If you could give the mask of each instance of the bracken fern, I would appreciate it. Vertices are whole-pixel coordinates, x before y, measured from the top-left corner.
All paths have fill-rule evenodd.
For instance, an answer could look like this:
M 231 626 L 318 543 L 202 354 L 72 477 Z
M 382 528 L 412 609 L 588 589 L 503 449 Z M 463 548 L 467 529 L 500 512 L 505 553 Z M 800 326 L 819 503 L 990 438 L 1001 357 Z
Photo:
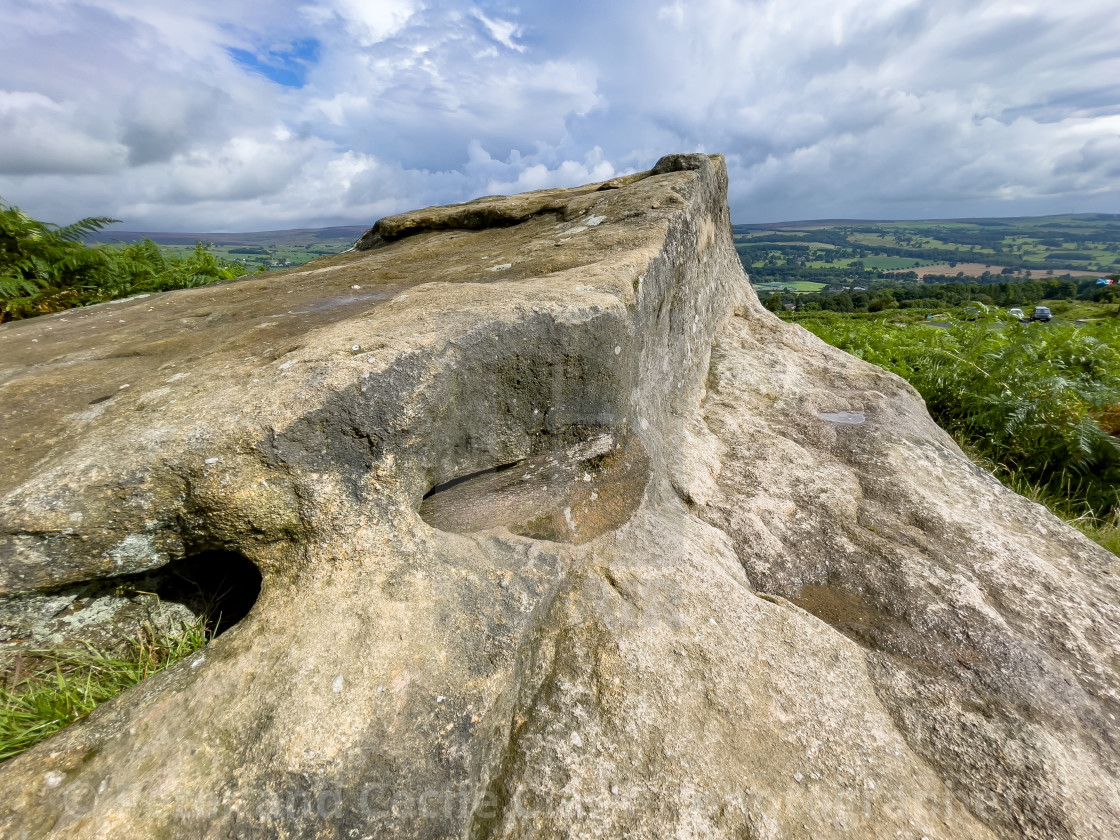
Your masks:
M 240 276 L 245 273 L 244 266 L 219 260 L 200 243 L 190 255 L 180 258 L 168 258 L 154 242 L 147 240 L 120 248 L 86 246 L 83 239 L 117 221 L 107 217 L 90 217 L 62 227 L 37 221 L 21 211 L 0 201 L 0 320 L 24 318 L 137 294 L 194 287 Z

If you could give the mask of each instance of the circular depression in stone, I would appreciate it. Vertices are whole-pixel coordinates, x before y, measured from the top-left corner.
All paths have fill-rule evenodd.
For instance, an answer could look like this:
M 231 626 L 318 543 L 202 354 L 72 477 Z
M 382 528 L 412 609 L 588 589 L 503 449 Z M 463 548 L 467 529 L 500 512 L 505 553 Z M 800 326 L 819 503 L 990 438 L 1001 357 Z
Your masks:
M 640 505 L 649 476 L 649 461 L 638 437 L 624 429 L 602 430 L 585 429 L 556 438 L 545 437 L 539 451 L 527 458 L 462 475 L 429 490 L 420 506 L 420 516 L 431 526 L 447 532 L 470 533 L 501 526 L 518 535 L 557 542 L 583 543 L 626 524 Z

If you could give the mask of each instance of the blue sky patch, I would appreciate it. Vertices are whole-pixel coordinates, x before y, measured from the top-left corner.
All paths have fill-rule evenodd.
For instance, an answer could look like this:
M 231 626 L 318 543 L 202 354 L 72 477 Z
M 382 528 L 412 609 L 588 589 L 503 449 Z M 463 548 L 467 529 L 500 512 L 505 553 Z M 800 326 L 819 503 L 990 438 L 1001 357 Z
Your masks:
M 283 48 L 272 49 L 258 53 L 236 48 L 227 48 L 227 52 L 237 63 L 250 70 L 257 73 L 282 86 L 296 88 L 302 88 L 306 83 L 307 72 L 319 61 L 321 43 L 315 38 L 295 40 Z

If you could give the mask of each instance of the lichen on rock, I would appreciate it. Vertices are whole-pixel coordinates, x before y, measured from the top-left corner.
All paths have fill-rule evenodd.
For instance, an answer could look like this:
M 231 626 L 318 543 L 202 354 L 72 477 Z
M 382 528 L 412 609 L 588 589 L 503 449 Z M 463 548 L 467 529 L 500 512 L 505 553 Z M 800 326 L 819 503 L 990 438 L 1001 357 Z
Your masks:
M 0 585 L 10 607 L 122 575 L 152 574 L 202 552 L 227 551 L 260 569 L 260 596 L 247 616 L 197 655 L 136 687 L 0 769 L 0 835 L 18 837 L 526 837 L 1105 838 L 1120 836 L 1116 713 L 1120 694 L 1120 561 L 971 465 L 904 382 L 827 346 L 761 308 L 733 250 L 722 158 L 673 154 L 649 171 L 599 184 L 424 210 L 379 221 L 356 250 L 295 270 L 0 326 L 5 447 L 0 452 Z

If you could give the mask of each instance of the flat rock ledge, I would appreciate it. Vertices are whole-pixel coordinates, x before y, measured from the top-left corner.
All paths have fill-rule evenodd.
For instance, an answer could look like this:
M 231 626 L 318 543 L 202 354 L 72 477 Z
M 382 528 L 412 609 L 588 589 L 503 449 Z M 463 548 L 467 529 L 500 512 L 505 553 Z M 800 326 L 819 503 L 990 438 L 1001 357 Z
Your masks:
M 0 836 L 7 838 L 914 838 L 1120 838 L 1120 561 L 970 463 L 903 381 L 838 351 L 760 308 L 732 246 L 723 158 L 674 154 L 648 172 L 601 184 L 433 208 L 379 221 L 356 250 L 297 269 L 0 326 L 0 646 L 8 656 L 35 639 L 114 630 L 112 598 L 137 604 L 115 584 L 207 557 L 260 570 L 259 594 L 244 618 L 199 652 L 0 768 Z

